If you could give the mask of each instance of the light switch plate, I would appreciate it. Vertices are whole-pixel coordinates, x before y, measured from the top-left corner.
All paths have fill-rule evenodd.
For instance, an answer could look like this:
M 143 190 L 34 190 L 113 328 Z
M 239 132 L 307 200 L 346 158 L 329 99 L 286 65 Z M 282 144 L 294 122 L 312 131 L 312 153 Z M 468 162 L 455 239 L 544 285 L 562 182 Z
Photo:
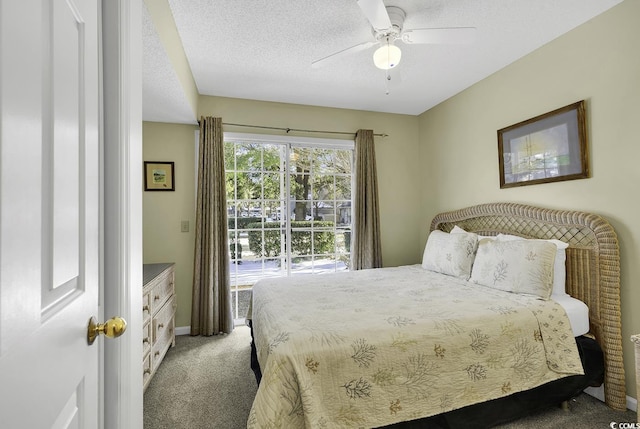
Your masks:
M 181 221 L 181 232 L 189 232 L 189 222 L 188 220 L 185 220 Z

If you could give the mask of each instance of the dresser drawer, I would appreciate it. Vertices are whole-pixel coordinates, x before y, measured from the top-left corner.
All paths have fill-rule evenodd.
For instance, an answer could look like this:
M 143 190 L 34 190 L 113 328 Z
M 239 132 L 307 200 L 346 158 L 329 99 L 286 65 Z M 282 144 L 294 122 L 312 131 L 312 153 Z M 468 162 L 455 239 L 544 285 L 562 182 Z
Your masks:
M 176 297 L 172 295 L 162 308 L 156 314 L 153 319 L 153 334 L 154 344 L 160 342 L 163 336 L 169 336 L 173 338 L 173 325 L 172 325 L 176 307 Z M 173 339 L 170 341 L 173 342 Z
M 162 308 L 167 298 L 168 298 L 174 294 L 174 277 L 173 270 L 164 276 L 158 279 L 157 283 L 156 283 L 151 292 L 152 312 L 154 314 Z
M 143 315 L 143 324 L 150 322 L 151 318 L 151 291 L 149 291 L 145 293 L 144 292 L 143 297 L 142 307 Z
M 151 323 L 147 323 L 143 328 L 143 358 L 146 358 L 149 353 L 150 352 L 153 341 L 152 332 L 152 325 Z
M 151 380 L 152 373 L 152 369 L 151 354 L 148 354 L 144 360 L 143 361 L 143 386 L 146 390 L 146 388 L 148 384 Z
M 154 371 L 169 347 L 173 345 L 175 336 L 174 335 L 174 317 L 176 300 L 174 295 L 169 300 L 158 312 L 153 321 L 153 329 L 154 341 L 152 349 L 152 359 Z

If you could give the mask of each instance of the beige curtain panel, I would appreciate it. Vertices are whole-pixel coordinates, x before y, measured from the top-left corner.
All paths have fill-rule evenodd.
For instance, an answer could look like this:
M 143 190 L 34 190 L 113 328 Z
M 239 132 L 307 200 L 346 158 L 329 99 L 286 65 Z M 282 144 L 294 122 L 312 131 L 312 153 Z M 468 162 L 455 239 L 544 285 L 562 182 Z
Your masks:
M 352 269 L 356 270 L 382 267 L 382 260 L 378 196 L 378 188 L 373 130 L 358 130 L 355 141 L 355 198 L 353 234 L 354 238 L 352 253 Z
M 233 328 L 229 274 L 228 236 L 223 135 L 221 118 L 201 117 L 200 124 L 196 218 L 192 304 L 191 335 L 200 335 L 209 336 L 219 333 L 230 333 Z

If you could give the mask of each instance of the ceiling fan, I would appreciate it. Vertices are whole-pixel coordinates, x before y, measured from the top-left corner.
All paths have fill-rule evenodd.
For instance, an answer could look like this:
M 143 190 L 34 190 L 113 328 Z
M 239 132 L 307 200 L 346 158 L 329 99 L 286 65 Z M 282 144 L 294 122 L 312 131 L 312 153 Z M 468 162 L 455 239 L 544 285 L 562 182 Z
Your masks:
M 329 60 L 334 60 L 376 45 L 380 45 L 373 54 L 373 59 L 375 66 L 386 71 L 397 66 L 401 58 L 401 49 L 394 43 L 398 41 L 408 44 L 460 44 L 471 43 L 475 36 L 476 27 L 435 28 L 409 29 L 403 28 L 406 12 L 397 6 L 385 6 L 383 0 L 356 0 L 360 8 L 372 26 L 372 32 L 374 39 L 357 44 L 319 59 L 312 62 L 312 66 L 318 66 Z

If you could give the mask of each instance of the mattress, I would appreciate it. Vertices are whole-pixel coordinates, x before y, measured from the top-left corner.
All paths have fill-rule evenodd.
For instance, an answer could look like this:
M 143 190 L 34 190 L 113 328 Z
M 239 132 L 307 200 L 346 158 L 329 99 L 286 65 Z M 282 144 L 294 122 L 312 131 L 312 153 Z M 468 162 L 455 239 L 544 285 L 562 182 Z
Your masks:
M 583 302 L 568 295 L 552 295 L 551 298 L 552 299 L 563 307 L 570 321 L 572 330 L 575 337 L 577 337 L 588 333 L 590 329 L 589 322 L 589 311 L 587 305 Z

